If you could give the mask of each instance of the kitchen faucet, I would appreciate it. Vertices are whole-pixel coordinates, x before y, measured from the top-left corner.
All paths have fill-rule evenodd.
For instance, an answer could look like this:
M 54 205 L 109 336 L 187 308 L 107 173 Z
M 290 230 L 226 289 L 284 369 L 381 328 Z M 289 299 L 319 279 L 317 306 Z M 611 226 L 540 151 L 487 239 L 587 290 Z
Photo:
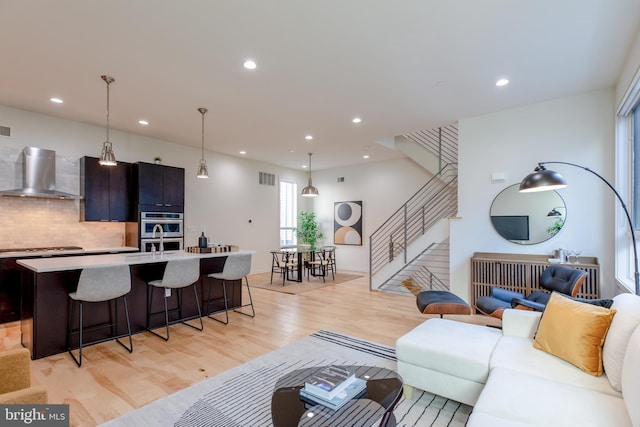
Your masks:
M 159 249 L 161 256 L 164 252 L 164 230 L 161 224 L 155 224 L 152 231 L 152 238 L 156 238 L 156 229 L 160 229 L 160 240 Z

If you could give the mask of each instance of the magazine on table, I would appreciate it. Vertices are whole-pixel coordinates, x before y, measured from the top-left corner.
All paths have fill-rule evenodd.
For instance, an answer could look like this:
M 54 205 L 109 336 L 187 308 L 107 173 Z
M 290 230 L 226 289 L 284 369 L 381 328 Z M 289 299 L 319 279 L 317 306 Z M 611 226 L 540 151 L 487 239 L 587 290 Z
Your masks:
M 343 390 L 339 392 L 331 399 L 324 399 L 305 390 L 304 388 L 300 390 L 300 398 L 304 401 L 309 403 L 322 405 L 330 409 L 335 410 L 339 409 L 352 399 L 362 396 L 366 391 L 366 381 L 359 378 L 354 378 Z
M 354 371 L 340 366 L 328 366 L 323 368 L 305 380 L 304 391 L 326 400 L 330 400 L 346 388 L 356 379 Z

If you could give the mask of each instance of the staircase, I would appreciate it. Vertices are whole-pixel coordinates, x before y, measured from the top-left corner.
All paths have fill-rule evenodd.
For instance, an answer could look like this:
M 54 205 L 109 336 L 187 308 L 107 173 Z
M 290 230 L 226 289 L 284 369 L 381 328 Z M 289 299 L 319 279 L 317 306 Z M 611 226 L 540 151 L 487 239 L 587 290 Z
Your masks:
M 414 295 L 423 290 L 448 290 L 450 273 L 449 264 L 449 241 L 448 239 L 443 242 L 430 245 L 426 250 L 411 261 L 400 271 L 380 286 L 379 290 L 386 292 L 407 295 Z
M 396 148 L 400 149 L 428 170 L 437 167 L 435 175 L 370 236 L 370 288 L 390 292 L 407 294 L 416 293 L 422 289 L 434 289 L 447 290 L 449 286 L 449 219 L 457 214 L 457 126 L 454 124 L 433 130 L 406 134 L 396 138 Z

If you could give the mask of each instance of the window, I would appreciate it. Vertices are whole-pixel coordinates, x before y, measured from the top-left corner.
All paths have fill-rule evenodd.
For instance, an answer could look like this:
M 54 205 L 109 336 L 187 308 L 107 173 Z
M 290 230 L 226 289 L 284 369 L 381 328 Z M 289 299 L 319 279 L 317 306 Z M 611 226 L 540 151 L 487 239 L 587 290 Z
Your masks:
M 640 238 L 640 73 L 634 79 L 620 105 L 617 112 L 616 145 L 616 187 L 621 196 L 626 202 L 631 217 L 636 239 Z M 622 208 L 617 205 L 615 220 L 615 253 L 616 279 L 630 291 L 635 292 L 635 259 L 633 249 L 633 242 L 626 217 L 622 212 Z
M 298 192 L 296 182 L 285 180 L 280 180 L 280 246 L 296 245 L 296 238 L 294 230 L 297 224 L 297 196 Z
M 640 105 L 636 104 L 629 119 L 630 131 L 630 140 L 633 146 L 633 171 L 632 175 L 633 183 L 633 191 L 632 216 L 634 228 L 636 232 L 640 229 Z

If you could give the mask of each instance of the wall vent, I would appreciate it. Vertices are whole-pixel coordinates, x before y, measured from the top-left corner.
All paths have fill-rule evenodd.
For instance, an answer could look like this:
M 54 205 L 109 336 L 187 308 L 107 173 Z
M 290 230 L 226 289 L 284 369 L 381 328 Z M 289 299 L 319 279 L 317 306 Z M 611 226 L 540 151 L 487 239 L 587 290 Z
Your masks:
M 344 177 L 338 177 L 337 180 L 337 182 L 344 182 Z
M 1 126 L 0 124 L 0 136 L 9 137 L 11 137 L 11 128 L 7 126 Z
M 262 185 L 275 186 L 275 174 L 271 173 L 263 172 L 259 172 L 259 184 Z

